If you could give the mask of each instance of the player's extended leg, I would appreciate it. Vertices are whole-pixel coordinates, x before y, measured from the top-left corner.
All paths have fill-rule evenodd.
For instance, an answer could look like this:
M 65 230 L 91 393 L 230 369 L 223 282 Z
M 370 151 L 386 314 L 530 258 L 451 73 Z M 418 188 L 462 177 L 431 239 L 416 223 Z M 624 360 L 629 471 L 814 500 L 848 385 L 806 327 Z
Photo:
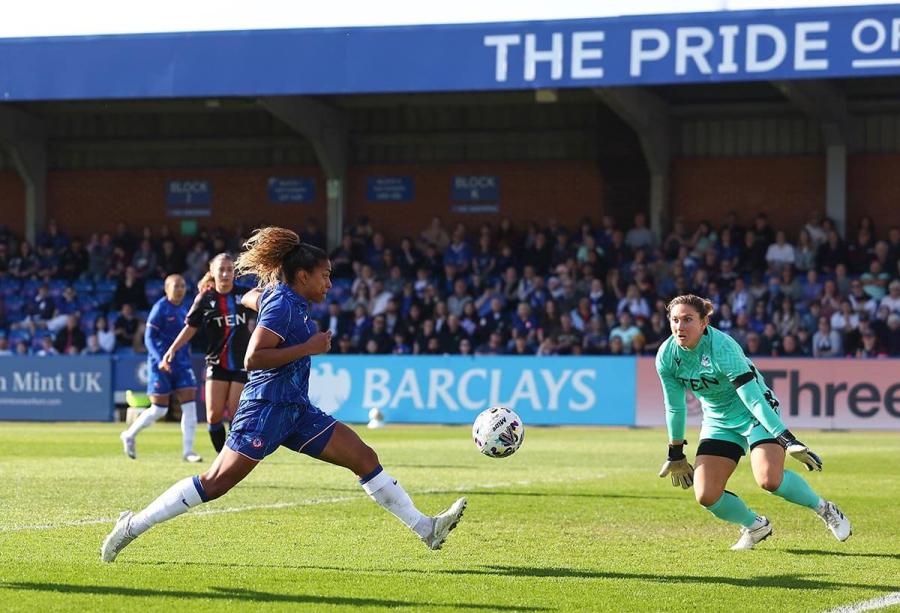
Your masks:
M 210 468 L 200 476 L 187 477 L 176 483 L 137 514 L 127 511 L 122 513 L 113 529 L 103 542 L 101 549 L 101 561 L 112 562 L 122 549 L 153 526 L 182 514 L 195 506 L 222 496 L 251 472 L 259 462 L 226 448 L 217 457 Z
M 151 394 L 149 397 L 151 402 L 151 406 L 143 410 L 127 429 L 120 434 L 124 449 L 127 456 L 132 459 L 136 459 L 136 445 L 135 440 L 138 433 L 165 416 L 168 410 L 169 400 L 169 394 Z
M 761 488 L 788 501 L 798 505 L 807 507 L 815 511 L 838 540 L 845 541 L 851 534 L 850 522 L 836 506 L 818 495 L 801 475 L 784 468 L 786 454 L 784 448 L 774 440 L 758 444 L 751 450 L 751 463 L 755 480 Z
M 195 399 L 196 391 L 194 387 L 180 389 L 175 391 L 181 404 L 182 411 L 181 424 L 183 451 L 183 456 L 184 460 L 194 463 L 202 461 L 202 459 L 194 450 L 194 442 L 197 424 L 197 416 Z
M 233 420 L 237 410 L 242 392 L 244 387 L 244 383 L 237 381 L 232 381 L 229 385 L 225 405 L 225 409 L 222 417 Z
M 343 423 L 337 422 L 334 426 L 330 439 L 317 458 L 350 469 L 358 476 L 361 486 L 374 501 L 397 517 L 412 530 L 432 549 L 439 549 L 449 534 L 456 526 L 466 507 L 466 498 L 460 498 L 447 510 L 434 517 L 425 516 L 415 506 L 404 488 L 383 469 L 374 450 L 363 442 L 357 434 Z
M 757 543 L 771 535 L 771 526 L 766 518 L 757 516 L 737 495 L 724 489 L 728 480 L 737 466 L 737 461 L 730 457 L 703 454 L 697 456 L 694 477 L 695 495 L 697 502 L 718 518 L 742 526 L 741 538 L 731 549 L 750 549 Z
M 213 380 L 208 377 L 205 384 L 206 398 L 206 410 L 209 435 L 214 448 L 217 453 L 221 452 L 225 445 L 226 437 L 226 431 L 223 421 L 224 411 L 228 397 L 228 393 L 230 382 L 226 381 Z

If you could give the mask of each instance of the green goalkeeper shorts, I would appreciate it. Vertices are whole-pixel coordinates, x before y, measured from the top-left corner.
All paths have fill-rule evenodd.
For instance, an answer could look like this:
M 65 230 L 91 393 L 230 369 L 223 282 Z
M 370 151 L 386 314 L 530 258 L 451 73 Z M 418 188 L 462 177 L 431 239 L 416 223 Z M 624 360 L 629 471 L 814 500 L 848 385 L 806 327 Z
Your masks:
M 775 441 L 775 437 L 760 424 L 751 427 L 749 433 L 745 434 L 746 429 L 728 428 L 715 424 L 710 424 L 705 422 L 701 425 L 700 440 L 708 439 L 731 442 L 741 447 L 745 454 L 755 446 L 764 442 Z

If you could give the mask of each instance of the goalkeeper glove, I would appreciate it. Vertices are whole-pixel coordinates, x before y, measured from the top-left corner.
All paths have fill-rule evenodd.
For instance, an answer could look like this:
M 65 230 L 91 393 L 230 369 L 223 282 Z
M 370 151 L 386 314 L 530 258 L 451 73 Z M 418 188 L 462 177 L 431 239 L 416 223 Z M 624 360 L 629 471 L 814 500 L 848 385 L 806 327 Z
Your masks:
M 805 445 L 801 442 L 797 440 L 789 430 L 786 430 L 777 437 L 777 441 L 781 446 L 785 448 L 786 452 L 797 460 L 804 464 L 808 471 L 816 470 L 821 471 L 823 463 L 820 457 L 813 452 Z
M 674 445 L 669 445 L 667 459 L 659 473 L 659 477 L 663 477 L 670 476 L 674 487 L 680 486 L 684 489 L 690 488 L 693 483 L 693 467 L 689 464 L 683 451 L 684 443 Z

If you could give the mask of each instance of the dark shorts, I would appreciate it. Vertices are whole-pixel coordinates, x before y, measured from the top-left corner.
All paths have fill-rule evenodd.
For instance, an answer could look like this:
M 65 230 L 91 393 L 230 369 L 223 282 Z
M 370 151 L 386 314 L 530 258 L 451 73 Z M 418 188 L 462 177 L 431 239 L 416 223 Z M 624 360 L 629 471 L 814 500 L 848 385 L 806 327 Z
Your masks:
M 738 463 L 742 456 L 747 455 L 743 446 L 731 441 L 725 440 L 708 438 L 700 441 L 696 455 L 709 455 L 729 458 Z M 764 438 L 754 441 L 749 447 L 750 451 L 757 446 L 764 444 L 777 444 L 776 440 L 772 438 Z
M 248 377 L 246 370 L 229 370 L 217 365 L 207 365 L 206 370 L 206 379 L 208 380 L 234 382 L 246 384 Z
M 241 400 L 231 426 L 231 430 L 226 444 L 230 449 L 254 460 L 260 460 L 272 453 L 280 446 L 317 458 L 324 449 L 333 433 L 336 420 L 313 405 L 305 406 L 294 403 L 278 403 L 265 400 Z
M 193 370 L 190 364 L 171 364 L 171 372 L 160 371 L 158 364 L 150 363 L 148 371 L 147 395 L 169 395 L 174 391 L 184 389 L 191 389 L 196 388 L 197 384 Z

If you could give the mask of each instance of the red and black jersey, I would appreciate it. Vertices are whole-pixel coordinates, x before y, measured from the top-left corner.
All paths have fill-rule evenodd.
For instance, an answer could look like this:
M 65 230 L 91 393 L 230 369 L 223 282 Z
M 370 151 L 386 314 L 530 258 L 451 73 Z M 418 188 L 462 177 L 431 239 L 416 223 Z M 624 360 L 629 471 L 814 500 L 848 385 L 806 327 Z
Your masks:
M 244 359 L 250 336 L 250 332 L 247 324 L 249 311 L 241 303 L 241 297 L 250 290 L 235 285 L 230 292 L 222 294 L 213 289 L 208 290 L 198 295 L 186 317 L 185 323 L 190 326 L 200 328 L 204 331 L 207 340 L 206 355 L 206 365 L 214 365 L 229 370 L 243 370 Z

